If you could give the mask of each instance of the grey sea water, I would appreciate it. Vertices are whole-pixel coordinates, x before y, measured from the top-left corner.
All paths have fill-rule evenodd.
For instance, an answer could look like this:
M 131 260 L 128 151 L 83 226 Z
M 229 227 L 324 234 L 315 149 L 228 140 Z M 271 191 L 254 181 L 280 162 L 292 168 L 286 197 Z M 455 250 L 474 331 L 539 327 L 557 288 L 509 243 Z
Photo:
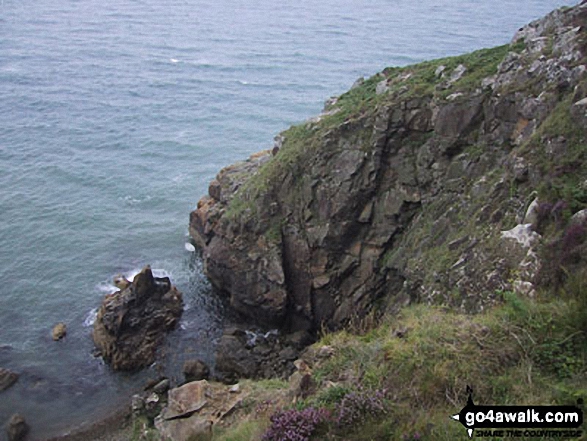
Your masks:
M 202 0 L 101 0 L 0 0 L 0 366 L 22 373 L 17 385 L 0 394 L 0 425 L 16 411 L 24 415 L 33 427 L 32 439 L 50 437 L 92 421 L 124 403 L 146 378 L 158 374 L 157 365 L 138 375 L 114 374 L 92 355 L 91 325 L 95 311 L 116 273 L 131 274 L 149 262 L 159 273 L 168 274 L 184 293 L 187 309 L 180 327 L 169 339 L 168 354 L 177 360 L 196 355 L 212 362 L 212 349 L 222 318 L 222 309 L 205 282 L 197 256 L 186 250 L 188 214 L 220 168 L 271 145 L 274 134 L 319 112 L 325 99 L 347 90 L 357 77 L 372 75 L 387 66 L 401 65 L 507 43 L 517 28 L 559 6 L 573 4 L 563 0 L 498 0 L 492 1 L 406 0 L 338 1 Z M 50 337 L 51 326 L 62 320 L 69 326 L 66 339 L 55 344 Z

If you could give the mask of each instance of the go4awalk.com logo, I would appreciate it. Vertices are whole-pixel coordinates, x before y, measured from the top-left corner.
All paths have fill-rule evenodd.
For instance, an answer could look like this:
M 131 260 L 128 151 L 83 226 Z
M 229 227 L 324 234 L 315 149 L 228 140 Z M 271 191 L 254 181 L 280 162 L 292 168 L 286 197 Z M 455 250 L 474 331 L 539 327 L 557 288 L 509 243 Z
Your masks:
M 475 405 L 472 398 L 472 390 L 469 389 L 469 396 L 466 406 L 457 414 L 450 416 L 455 420 L 460 422 L 466 429 L 470 438 L 474 435 L 478 437 L 521 437 L 578 438 L 582 436 L 582 432 L 579 428 L 583 422 L 583 411 L 579 407 L 573 406 L 499 406 Z M 577 404 L 582 405 L 582 399 Z

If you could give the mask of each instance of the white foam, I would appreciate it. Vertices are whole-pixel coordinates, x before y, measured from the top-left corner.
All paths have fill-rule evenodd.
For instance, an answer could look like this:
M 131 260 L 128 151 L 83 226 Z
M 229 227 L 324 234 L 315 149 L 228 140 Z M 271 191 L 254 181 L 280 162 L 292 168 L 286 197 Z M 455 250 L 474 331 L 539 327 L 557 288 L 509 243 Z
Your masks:
M 105 282 L 103 282 L 97 285 L 97 289 L 101 292 L 107 294 L 111 294 L 119 290 L 117 289 L 119 288 L 115 287 L 112 283 Z
M 178 63 L 179 61 L 179 60 L 172 58 L 169 60 L 173 63 Z
M 92 327 L 97 317 L 98 308 L 95 308 L 88 312 L 88 313 L 85 318 L 83 323 L 84 327 Z
M 192 243 L 186 242 L 184 245 L 185 249 L 189 252 L 195 252 L 196 250 L 196 249 Z
M 164 269 L 158 268 L 152 268 L 151 270 L 154 277 L 161 278 L 165 277 L 169 277 L 171 280 L 172 276 L 171 273 Z M 138 268 L 125 273 L 122 275 L 132 282 L 137 274 L 142 271 L 143 268 Z
M 142 198 L 138 197 L 134 197 L 130 195 L 128 195 L 123 197 L 119 197 L 119 200 L 123 201 L 126 204 L 131 206 L 145 202 L 147 202 L 151 200 L 151 196 L 146 196 Z

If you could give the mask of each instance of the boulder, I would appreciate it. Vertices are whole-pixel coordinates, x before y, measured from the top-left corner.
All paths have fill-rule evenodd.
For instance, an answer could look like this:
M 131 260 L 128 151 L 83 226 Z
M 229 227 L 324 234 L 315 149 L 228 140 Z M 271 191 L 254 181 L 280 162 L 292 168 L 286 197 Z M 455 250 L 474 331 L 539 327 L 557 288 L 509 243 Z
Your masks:
M 271 378 L 276 377 L 287 378 L 294 370 L 293 362 L 299 354 L 299 350 L 287 343 L 287 338 L 283 338 L 275 333 L 269 332 L 265 333 L 248 331 L 236 328 L 226 329 L 217 346 L 216 355 L 216 371 L 220 378 L 228 382 L 232 382 L 242 378 Z
M 1 392 L 11 387 L 18 380 L 19 376 L 18 374 L 7 369 L 0 368 L 0 392 Z
M 153 388 L 153 392 L 157 394 L 161 395 L 168 391 L 170 388 L 170 380 L 166 378 L 157 383 Z
M 521 245 L 524 248 L 530 248 L 540 239 L 540 235 L 533 231 L 532 230 L 532 224 L 519 224 L 510 230 L 500 232 L 503 239 L 509 239 L 514 241 Z
M 154 278 L 151 270 L 148 266 L 136 275 L 129 286 L 123 290 L 107 295 L 98 311 L 97 318 L 94 324 L 93 337 L 95 343 L 105 361 L 109 363 L 113 369 L 130 371 L 140 369 L 154 363 L 157 349 L 166 333 L 175 327 L 181 316 L 183 308 L 182 294 L 171 284 L 169 278 Z
M 26 436 L 30 429 L 23 416 L 17 414 L 13 414 L 6 426 L 6 429 L 8 437 L 8 441 L 19 441 L 24 440 Z
M 53 327 L 52 333 L 52 337 L 54 341 L 57 341 L 61 339 L 66 336 L 67 330 L 66 325 L 63 323 L 59 323 Z
M 203 361 L 199 360 L 188 360 L 184 362 L 182 370 L 185 378 L 186 382 L 198 381 L 208 379 L 210 372 L 209 367 Z
M 184 441 L 211 434 L 213 426 L 218 423 L 238 406 L 247 395 L 241 392 L 237 393 L 231 392 L 229 387 L 224 385 L 202 380 L 188 383 L 178 388 L 170 390 L 168 394 L 168 405 L 155 420 L 155 426 L 164 439 L 172 439 L 176 441 Z

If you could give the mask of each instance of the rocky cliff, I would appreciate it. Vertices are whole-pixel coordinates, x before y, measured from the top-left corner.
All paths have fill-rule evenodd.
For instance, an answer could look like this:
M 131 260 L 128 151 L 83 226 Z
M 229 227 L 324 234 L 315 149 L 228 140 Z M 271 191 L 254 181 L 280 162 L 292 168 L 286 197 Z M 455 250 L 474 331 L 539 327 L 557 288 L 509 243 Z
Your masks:
M 289 331 L 335 328 L 375 310 L 392 311 L 409 302 L 429 302 L 475 312 L 494 302 L 499 290 L 515 290 L 531 296 L 540 283 L 550 283 L 552 278 L 544 277 L 544 253 L 540 250 L 545 241 L 568 233 L 569 218 L 587 205 L 586 129 L 587 121 L 587 2 L 557 11 L 520 29 L 509 45 L 401 68 L 389 68 L 366 80 L 357 82 L 349 92 L 328 101 L 323 114 L 278 135 L 275 148 L 221 170 L 190 218 L 190 234 L 203 251 L 207 274 L 214 285 L 227 294 L 234 308 L 259 323 L 279 326 Z

